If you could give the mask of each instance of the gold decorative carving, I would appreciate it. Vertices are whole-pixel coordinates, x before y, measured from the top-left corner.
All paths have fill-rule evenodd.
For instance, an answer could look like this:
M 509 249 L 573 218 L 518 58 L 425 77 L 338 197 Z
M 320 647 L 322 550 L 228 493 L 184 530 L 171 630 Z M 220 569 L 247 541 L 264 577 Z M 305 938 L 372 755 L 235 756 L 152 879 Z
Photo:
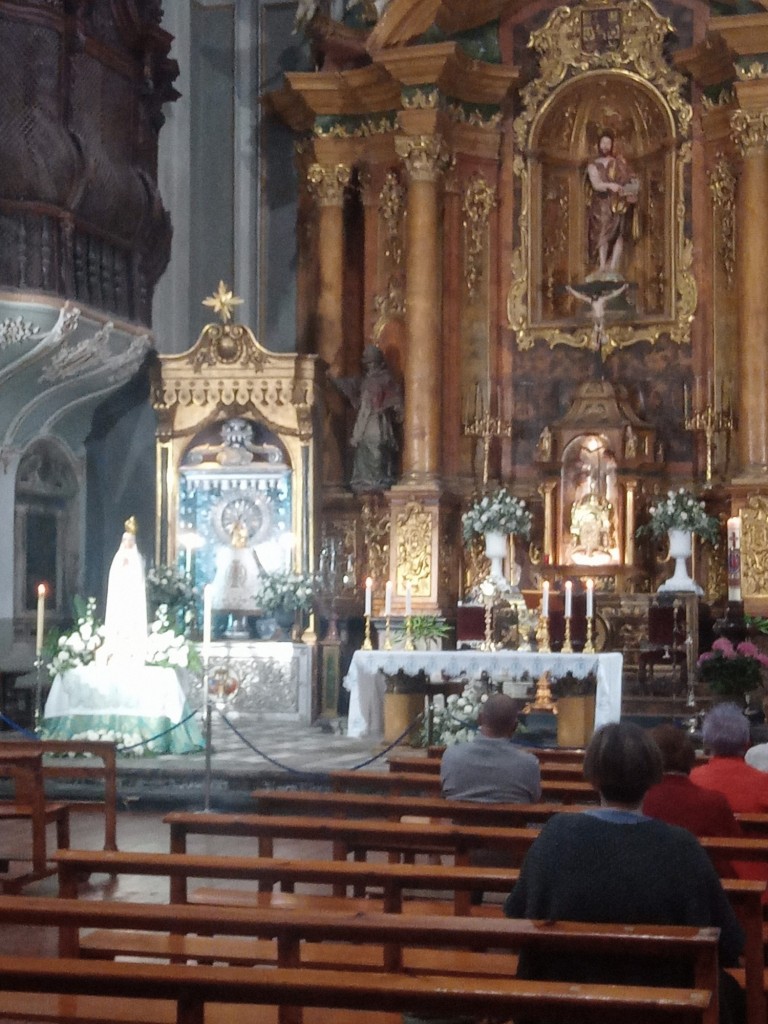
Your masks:
M 743 110 L 736 110 L 730 117 L 731 135 L 742 156 L 746 157 L 752 153 L 763 152 L 768 148 L 768 111 L 762 111 L 757 114 L 750 114 Z
M 483 541 L 481 537 L 475 535 L 470 543 L 464 547 L 464 567 L 463 590 L 465 595 L 470 594 L 488 575 L 490 567 L 490 562 L 486 555 Z
M 377 315 L 372 332 L 374 341 L 378 341 L 386 325 L 393 320 L 403 320 L 405 315 L 405 296 L 402 280 L 398 277 L 393 277 L 388 280 L 386 293 L 382 295 L 376 295 L 373 301 L 374 309 Z
M 385 227 L 386 239 L 385 255 L 398 267 L 402 262 L 403 254 L 402 228 L 405 203 L 405 190 L 396 172 L 390 170 L 386 177 L 379 196 L 379 213 Z
M 488 183 L 481 174 L 475 174 L 468 182 L 463 202 L 464 250 L 464 278 L 469 295 L 474 297 L 477 293 L 478 285 L 482 272 L 482 258 L 486 248 L 488 223 L 491 211 L 496 206 L 497 198 L 496 188 Z
M 215 325 L 208 326 L 199 345 L 194 348 L 190 354 L 189 361 L 196 372 L 205 366 L 214 366 L 222 363 L 231 366 L 238 364 L 244 367 L 249 367 L 258 372 L 263 368 L 266 357 L 265 353 L 252 344 L 252 336 L 246 327 L 239 325 Z
M 389 578 L 389 544 L 390 520 L 388 508 L 367 497 L 362 504 L 361 515 L 364 548 L 367 554 L 367 562 L 368 574 L 374 579 L 380 580 Z
M 448 149 L 442 137 L 438 135 L 421 135 L 419 136 L 400 136 L 395 139 L 395 145 L 397 153 L 403 160 L 409 176 L 413 181 L 435 181 L 445 171 L 449 164 L 450 156 Z
M 402 104 L 404 108 L 421 109 L 432 109 L 438 107 L 440 97 L 439 90 L 435 88 L 429 89 L 417 89 L 402 96 Z
M 723 265 L 728 284 L 732 284 L 736 265 L 736 177 L 724 153 L 718 153 L 715 167 L 709 175 L 709 182 L 713 203 L 717 216 L 717 222 L 715 226 L 715 246 Z
M 741 509 L 742 529 L 742 547 L 741 551 L 742 577 L 742 590 L 744 599 L 768 595 L 768 498 L 761 495 L 753 495 L 748 500 L 746 506 Z
M 726 594 L 728 585 L 727 558 L 722 530 L 717 543 L 709 552 L 705 578 L 705 600 L 710 604 L 714 604 Z
M 307 171 L 307 186 L 310 192 L 321 206 L 342 206 L 344 193 L 349 184 L 351 176 L 351 169 L 347 164 L 326 165 L 315 163 L 310 165 Z
M 710 112 L 717 109 L 731 106 L 735 100 L 735 96 L 733 91 L 729 86 L 721 90 L 717 97 L 713 98 L 703 95 L 701 98 L 701 107 L 704 112 Z
M 455 102 L 447 103 L 446 109 L 452 121 L 476 127 L 487 128 L 497 128 L 501 125 L 503 118 L 501 111 L 496 111 L 490 114 L 474 108 L 469 108 L 463 104 Z
M 364 138 L 392 132 L 395 126 L 391 117 L 383 116 L 378 118 L 367 117 L 353 123 L 345 122 L 337 122 L 331 125 L 323 124 L 316 124 L 313 129 L 314 136 L 318 138 L 335 138 L 339 139 Z
M 756 61 L 748 65 L 737 62 L 735 69 L 737 78 L 742 81 L 747 81 L 760 79 L 768 76 L 768 66 L 760 61 Z
M 234 295 L 233 290 L 226 285 L 223 280 L 220 280 L 217 291 L 212 295 L 201 301 L 203 305 L 212 309 L 220 318 L 223 324 L 227 324 L 233 317 L 234 307 L 242 304 L 244 300 Z
M 398 514 L 396 523 L 397 533 L 397 554 L 396 591 L 398 595 L 404 595 L 407 581 L 411 583 L 413 597 L 429 597 L 432 589 L 432 544 L 433 516 L 420 501 L 410 501 Z
M 506 317 L 520 350 L 530 349 L 536 340 L 586 349 L 592 341 L 593 324 L 570 326 L 572 317 L 562 285 L 585 271 L 585 236 L 577 213 L 583 200 L 579 174 L 573 168 L 574 146 L 578 143 L 579 163 L 587 160 L 585 145 L 595 131 L 614 126 L 641 140 L 656 163 L 646 165 L 647 182 L 642 233 L 646 241 L 642 254 L 644 272 L 637 285 L 635 320 L 610 325 L 611 350 L 667 336 L 677 344 L 688 343 L 698 294 L 693 273 L 693 247 L 685 232 L 684 170 L 691 157 L 690 143 L 692 110 L 685 98 L 685 78 L 668 65 L 662 45 L 672 26 L 645 0 L 611 4 L 602 0 L 588 0 L 583 4 L 557 8 L 529 42 L 539 55 L 539 75 L 521 90 L 521 112 L 512 125 L 516 152 L 511 165 L 519 196 L 516 245 L 511 258 Z M 664 245 L 651 245 L 648 239 L 665 238 Z

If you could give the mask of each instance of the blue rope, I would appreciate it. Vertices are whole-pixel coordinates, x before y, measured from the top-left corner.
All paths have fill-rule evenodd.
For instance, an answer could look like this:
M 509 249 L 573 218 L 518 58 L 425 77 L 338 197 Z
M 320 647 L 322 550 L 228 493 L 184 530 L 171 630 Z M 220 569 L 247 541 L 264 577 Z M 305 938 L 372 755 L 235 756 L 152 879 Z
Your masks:
M 251 743 L 233 724 L 221 709 L 217 708 L 218 713 L 224 722 L 249 749 L 276 767 L 298 776 L 311 776 L 320 779 L 327 779 L 330 773 L 326 771 L 300 770 L 284 764 L 268 755 Z M 423 717 L 423 713 L 420 713 L 397 738 L 380 752 L 349 770 L 358 770 L 372 763 L 387 754 L 405 738 Z
M 0 719 L 12 729 L 24 735 L 33 739 L 38 739 L 37 734 L 33 731 L 28 730 L 8 717 L 4 714 L 0 712 Z
M 185 724 L 198 714 L 198 710 L 194 710 L 182 720 L 172 725 L 167 729 L 147 739 L 129 746 L 116 747 L 116 752 L 126 752 L 146 745 L 171 733 L 178 728 Z

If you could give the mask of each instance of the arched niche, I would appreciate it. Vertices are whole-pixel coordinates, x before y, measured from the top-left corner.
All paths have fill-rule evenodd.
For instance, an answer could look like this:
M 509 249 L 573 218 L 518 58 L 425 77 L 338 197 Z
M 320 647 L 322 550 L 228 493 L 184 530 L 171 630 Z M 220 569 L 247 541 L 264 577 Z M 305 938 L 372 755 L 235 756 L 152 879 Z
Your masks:
M 584 433 L 573 438 L 565 447 L 562 458 L 561 481 L 562 506 L 563 510 L 561 565 L 595 566 L 619 565 L 619 515 L 621 498 L 617 477 L 617 460 L 608 437 L 601 433 Z
M 75 465 L 69 454 L 56 440 L 47 438 L 34 441 L 24 452 L 17 471 L 15 485 L 14 541 L 17 570 L 14 575 L 14 618 L 21 620 L 30 619 L 36 609 L 38 585 L 46 585 L 48 610 L 64 616 L 75 593 L 79 560 L 78 528 L 79 483 Z

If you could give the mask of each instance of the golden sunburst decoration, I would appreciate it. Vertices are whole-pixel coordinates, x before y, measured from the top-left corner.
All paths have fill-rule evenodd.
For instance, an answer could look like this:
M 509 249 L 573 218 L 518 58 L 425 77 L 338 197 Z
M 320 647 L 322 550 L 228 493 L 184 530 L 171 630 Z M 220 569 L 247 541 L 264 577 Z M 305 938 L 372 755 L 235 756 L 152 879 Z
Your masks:
M 222 281 L 220 280 L 217 291 L 211 296 L 206 298 L 202 301 L 202 305 L 212 308 L 216 314 L 218 314 L 224 324 L 228 323 L 233 317 L 233 307 L 243 303 L 242 299 L 235 296 L 232 290 Z

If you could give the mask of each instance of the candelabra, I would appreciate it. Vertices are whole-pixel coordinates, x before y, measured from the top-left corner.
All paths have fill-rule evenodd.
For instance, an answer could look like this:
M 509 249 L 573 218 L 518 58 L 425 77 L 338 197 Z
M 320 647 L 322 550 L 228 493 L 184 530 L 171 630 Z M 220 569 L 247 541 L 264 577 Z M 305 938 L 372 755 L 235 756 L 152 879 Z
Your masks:
M 537 651 L 545 653 L 551 652 L 550 640 L 549 619 L 549 615 L 540 615 L 538 623 L 536 633 Z
M 341 597 L 353 594 L 356 588 L 356 577 L 352 553 L 344 558 L 342 538 L 326 537 L 323 542 L 318 561 L 318 579 L 320 591 L 325 600 L 328 611 L 329 623 L 326 639 L 339 642 L 337 603 Z
M 564 638 L 561 650 L 562 653 L 573 653 L 573 648 L 571 638 L 571 625 L 572 619 L 570 615 L 564 618 Z
M 586 653 L 595 653 L 594 638 L 594 618 L 591 616 L 586 619 L 586 637 L 583 651 Z
M 462 420 L 462 430 L 464 435 L 478 440 L 482 445 L 483 458 L 482 469 L 482 481 L 483 487 L 487 486 L 489 475 L 489 465 L 491 444 L 494 438 L 512 438 L 513 422 L 503 420 L 501 416 L 501 398 L 499 390 L 496 397 L 496 415 L 492 415 L 490 409 L 490 401 L 484 402 L 480 393 L 480 385 L 476 382 L 474 405 L 472 416 L 465 415 Z
M 691 408 L 687 383 L 684 387 L 684 426 L 687 431 L 704 433 L 705 443 L 705 482 L 711 484 L 713 473 L 713 462 L 717 436 L 721 434 L 731 435 L 734 423 L 730 399 L 726 400 L 724 388 L 721 393 L 719 408 L 716 402 L 714 386 L 707 386 L 707 400 L 702 404 L 695 402 L 696 408 Z

